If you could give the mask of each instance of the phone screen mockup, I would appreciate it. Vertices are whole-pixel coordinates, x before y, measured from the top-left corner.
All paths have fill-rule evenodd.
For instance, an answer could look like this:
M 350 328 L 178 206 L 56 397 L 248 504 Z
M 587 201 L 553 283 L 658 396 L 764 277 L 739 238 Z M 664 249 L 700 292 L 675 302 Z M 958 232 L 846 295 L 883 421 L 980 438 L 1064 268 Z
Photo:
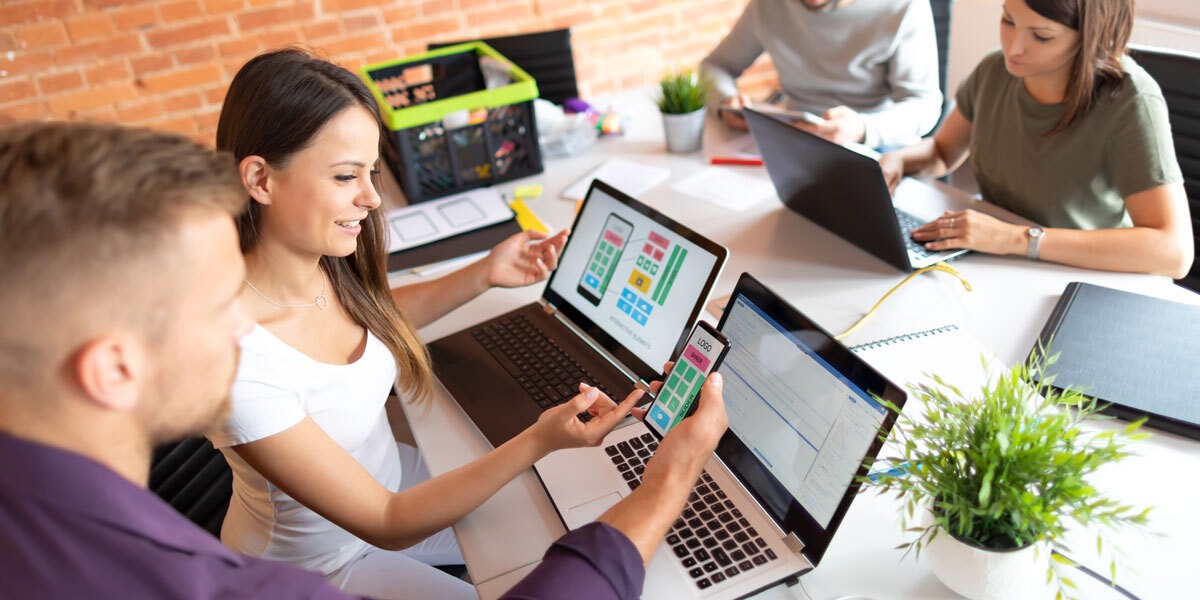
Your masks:
M 577 292 L 594 305 L 598 305 L 603 297 L 630 235 L 633 231 L 633 224 L 615 214 L 610 214 L 607 219 L 582 276 L 577 287 Z
M 696 400 L 708 374 L 718 368 L 729 347 L 728 339 L 707 323 L 700 320 L 693 330 L 667 377 L 661 390 L 647 413 L 645 423 L 662 437 L 693 411 Z

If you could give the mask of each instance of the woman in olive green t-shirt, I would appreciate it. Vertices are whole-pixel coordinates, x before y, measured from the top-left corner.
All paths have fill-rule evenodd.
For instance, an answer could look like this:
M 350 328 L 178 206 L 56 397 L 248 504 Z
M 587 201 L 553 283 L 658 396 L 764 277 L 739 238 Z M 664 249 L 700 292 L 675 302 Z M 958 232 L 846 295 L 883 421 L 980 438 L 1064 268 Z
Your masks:
M 1005 0 L 1000 32 L 1002 50 L 985 58 L 958 90 L 956 107 L 932 138 L 884 156 L 879 161 L 892 188 L 904 173 L 938 176 L 958 167 L 968 157 L 984 198 L 1039 223 L 1037 228 L 1010 224 L 972 210 L 949 213 L 911 232 L 931 250 L 962 248 L 997 254 L 1021 254 L 1037 259 L 1090 268 L 1184 276 L 1191 265 L 1194 251 L 1187 202 L 1171 138 L 1165 102 L 1155 81 L 1124 53 L 1132 26 L 1132 0 L 1085 0 L 1079 3 L 1044 0 Z

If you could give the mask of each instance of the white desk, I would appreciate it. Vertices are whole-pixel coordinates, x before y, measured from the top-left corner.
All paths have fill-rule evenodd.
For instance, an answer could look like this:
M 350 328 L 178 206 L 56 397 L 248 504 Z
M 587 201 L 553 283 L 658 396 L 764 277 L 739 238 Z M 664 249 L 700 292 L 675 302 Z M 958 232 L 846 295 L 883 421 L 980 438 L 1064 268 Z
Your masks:
M 672 176 L 640 199 L 731 249 L 731 257 L 713 295 L 728 294 L 743 270 L 752 273 L 830 331 L 843 331 L 904 275 L 795 214 L 772 198 L 740 214 L 672 191 L 669 185 L 706 166 L 700 155 L 670 156 L 663 148 L 660 118 L 646 97 L 625 98 L 628 133 L 623 137 L 603 138 L 585 155 L 547 161 L 545 174 L 498 186 L 509 194 L 519 184 L 542 183 L 545 195 L 527 203 L 552 228 L 565 227 L 572 221 L 574 202 L 558 199 L 559 191 L 611 155 L 668 167 Z M 957 280 L 941 274 L 923 274 L 892 297 L 866 326 L 845 341 L 851 344 L 948 323 L 959 324 L 1008 365 L 1024 358 L 1067 282 L 1078 280 L 1200 305 L 1200 297 L 1160 277 L 1096 272 L 1007 257 L 971 254 L 953 264 L 975 287 L 967 294 Z M 1113 467 L 1097 482 L 1136 505 L 1155 505 L 1154 527 L 1163 537 L 1131 533 L 1119 537 L 1136 572 L 1120 572 L 1118 582 L 1143 598 L 1179 598 L 1195 594 L 1190 575 L 1200 554 L 1194 549 L 1200 538 L 1200 522 L 1193 509 L 1200 487 L 1192 477 L 1200 471 L 1200 444 L 1158 432 L 1152 440 L 1138 447 L 1142 456 Z M 899 502 L 870 493 L 857 497 L 820 566 L 801 580 L 815 600 L 854 594 L 875 598 L 932 598 L 953 596 L 921 562 L 905 559 L 893 547 L 909 538 L 898 526 Z M 454 527 L 481 598 L 495 598 L 531 569 L 551 542 L 565 532 L 534 475 L 528 471 Z M 444 473 L 486 452 L 491 447 L 440 385 L 427 409 L 404 405 L 412 429 L 433 474 Z M 432 340 L 538 299 L 542 286 L 522 289 L 490 291 L 421 331 L 425 340 Z M 1074 579 L 1085 587 L 1087 597 L 1118 597 L 1080 573 Z M 705 137 L 710 148 L 730 135 L 711 119 Z M 805 598 L 800 586 L 770 590 L 763 598 Z M 416 280 L 414 275 L 393 277 L 393 286 Z M 743 173 L 766 178 L 764 169 L 741 168 Z M 1083 536 L 1079 559 L 1095 543 Z

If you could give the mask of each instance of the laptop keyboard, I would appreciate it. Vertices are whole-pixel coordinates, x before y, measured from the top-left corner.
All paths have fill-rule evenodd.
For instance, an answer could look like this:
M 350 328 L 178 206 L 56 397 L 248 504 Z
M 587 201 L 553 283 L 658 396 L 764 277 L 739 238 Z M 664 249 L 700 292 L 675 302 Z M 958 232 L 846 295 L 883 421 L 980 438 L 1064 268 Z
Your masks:
M 489 352 L 525 390 L 543 411 L 565 402 L 578 394 L 578 383 L 584 382 L 597 387 L 612 399 L 613 397 L 609 390 L 597 383 L 593 375 L 523 315 L 516 314 L 476 329 L 471 334 L 481 346 Z M 590 415 L 584 411 L 579 417 L 585 421 L 590 420 Z
M 911 230 L 921 226 L 925 222 L 912 215 L 895 207 L 895 213 L 897 218 L 909 253 L 917 259 L 923 259 L 936 255 L 942 251 L 931 251 L 926 248 L 920 243 L 912 239 L 911 234 Z
M 690 495 L 683 511 L 667 533 L 666 541 L 689 574 L 697 588 L 704 589 L 749 572 L 779 558 L 705 470 Z M 658 446 L 652 434 L 646 433 L 639 437 L 604 447 L 606 452 L 632 490 L 640 485 L 645 464 Z

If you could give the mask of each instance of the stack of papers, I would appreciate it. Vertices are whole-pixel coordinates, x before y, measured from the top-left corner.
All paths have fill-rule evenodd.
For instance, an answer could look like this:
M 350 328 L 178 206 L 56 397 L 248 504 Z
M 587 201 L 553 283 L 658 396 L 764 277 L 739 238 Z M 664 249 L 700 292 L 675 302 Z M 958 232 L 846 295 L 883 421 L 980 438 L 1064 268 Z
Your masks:
M 571 200 L 580 200 L 584 198 L 593 180 L 599 179 L 636 199 L 666 179 L 670 174 L 668 168 L 646 165 L 620 158 L 612 158 L 601 164 L 563 190 L 560 197 Z
M 439 199 L 388 211 L 386 216 L 390 229 L 389 253 L 412 248 L 506 221 L 514 218 L 514 212 L 503 200 L 499 192 L 492 188 L 481 188 Z

